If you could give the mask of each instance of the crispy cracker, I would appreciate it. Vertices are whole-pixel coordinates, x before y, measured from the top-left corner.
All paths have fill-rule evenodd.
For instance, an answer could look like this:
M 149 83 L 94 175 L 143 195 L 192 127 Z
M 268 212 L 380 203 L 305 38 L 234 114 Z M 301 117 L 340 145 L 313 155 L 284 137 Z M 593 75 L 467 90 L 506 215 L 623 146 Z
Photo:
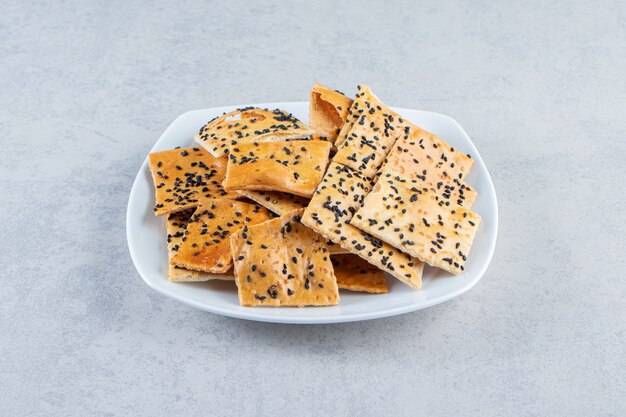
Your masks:
M 421 285 L 421 278 L 423 270 L 423 263 L 362 231 L 350 224 L 353 215 L 361 205 L 365 197 L 369 192 L 372 185 L 370 180 L 351 169 L 335 163 L 331 163 L 323 180 L 305 211 L 302 219 L 303 223 L 327 238 L 356 254 L 375 266 L 389 273 L 411 287 L 419 289 Z
M 351 130 L 354 124 L 359 118 L 363 111 L 361 103 L 357 100 L 353 100 L 352 104 L 350 107 L 341 127 L 334 144 L 337 147 L 341 146 L 345 140 L 349 131 Z M 357 97 L 359 94 L 357 92 Z
M 214 156 L 218 157 L 229 154 L 231 148 L 243 143 L 281 141 L 308 137 L 316 132 L 288 112 L 279 109 L 271 110 L 250 107 L 236 110 L 213 119 L 200 129 L 199 133 L 195 135 L 194 140 L 200 144 Z
M 195 209 L 188 209 L 168 215 L 166 220 L 167 240 L 169 264 L 168 273 L 168 279 L 173 282 L 193 282 L 213 280 L 215 279 L 222 280 L 234 280 L 233 274 L 210 274 L 205 272 L 186 269 L 178 267 L 171 262 L 171 260 L 178 250 L 181 244 L 186 230 L 186 226 Z
M 349 250 L 342 247 L 338 244 L 333 242 L 330 240 L 325 239 L 329 252 L 330 255 L 339 255 L 348 254 L 352 253 Z
M 215 273 L 226 273 L 232 264 L 228 237 L 233 233 L 239 230 L 247 224 L 251 225 L 263 222 L 271 218 L 270 213 L 264 208 L 260 206 L 230 199 L 212 199 L 201 202 L 188 223 L 186 233 L 176 255 L 172 258 L 172 262 L 177 266 L 189 269 Z
M 149 165 L 155 188 L 155 198 L 156 202 L 154 210 L 156 215 L 162 215 L 196 207 L 200 199 L 204 198 L 228 196 L 221 185 L 226 171 L 227 158 L 215 158 L 203 149 L 195 148 L 181 148 L 149 154 Z
M 360 85 L 355 101 L 361 111 L 350 129 L 336 144 L 338 149 L 337 154 L 333 157 L 333 161 L 353 169 L 362 175 L 372 178 L 383 163 L 384 159 L 390 151 L 396 139 L 404 134 L 408 126 L 402 118 L 382 103 L 371 91 L 366 85 Z
M 238 193 L 261 205 L 280 216 L 294 210 L 305 208 L 308 204 L 309 200 L 301 197 L 286 193 L 276 192 L 254 191 L 238 191 Z M 334 243 L 331 241 L 327 241 L 328 250 L 331 255 L 338 254 L 346 254 L 351 252 Z
M 351 223 L 366 232 L 433 266 L 441 268 L 454 274 L 460 274 L 464 269 L 464 263 L 469 253 L 480 222 L 480 215 L 458 206 L 447 206 L 445 200 L 432 191 L 423 192 L 407 183 L 396 179 L 381 178 L 374 187 L 372 191 L 365 199 L 363 206 L 356 212 Z
M 249 226 L 230 236 L 231 248 L 240 304 L 244 306 L 296 306 L 301 307 L 309 305 L 318 306 L 339 304 L 339 297 L 337 285 L 329 255 L 323 238 L 299 222 L 303 209 L 299 209 L 272 220 L 253 226 Z
M 353 100 L 347 97 L 338 91 L 330 89 L 315 82 L 310 94 L 310 127 L 317 132 L 311 139 L 326 140 L 334 143 L 347 116 Z
M 470 209 L 477 196 L 477 192 L 463 181 L 471 169 L 473 162 L 470 156 L 466 155 L 451 147 L 439 137 L 416 126 L 410 125 L 410 132 L 397 140 L 378 174 L 382 178 L 400 176 L 408 180 L 413 180 L 418 184 L 414 185 L 425 190 L 432 189 L 439 195 L 452 203 Z
M 294 210 L 306 207 L 308 204 L 309 199 L 291 194 L 282 192 L 245 190 L 241 190 L 237 193 L 263 206 L 269 210 L 279 215 L 281 215 Z
M 286 192 L 304 197 L 311 197 L 323 176 L 328 162 L 331 143 L 323 141 L 310 141 L 294 140 L 289 142 L 243 143 L 232 148 L 223 185 L 227 191 L 243 190 L 272 191 Z
M 353 291 L 376 293 L 387 293 L 388 291 L 385 273 L 368 262 L 356 255 L 349 254 L 347 255 L 335 255 L 331 256 L 331 261 L 333 265 L 335 277 L 336 277 L 338 288 Z

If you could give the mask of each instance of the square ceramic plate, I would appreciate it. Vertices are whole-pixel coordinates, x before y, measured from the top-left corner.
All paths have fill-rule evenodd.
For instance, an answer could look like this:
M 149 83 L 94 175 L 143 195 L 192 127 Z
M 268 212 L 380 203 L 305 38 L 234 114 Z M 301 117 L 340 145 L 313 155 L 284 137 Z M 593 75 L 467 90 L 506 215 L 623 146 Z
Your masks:
M 127 212 L 127 238 L 132 259 L 138 272 L 147 284 L 160 293 L 197 308 L 214 313 L 237 318 L 269 322 L 290 323 L 333 323 L 366 320 L 396 315 L 429 307 L 458 296 L 476 284 L 487 268 L 494 252 L 498 226 L 498 211 L 495 191 L 488 171 L 478 151 L 460 125 L 450 117 L 435 113 L 398 108 L 393 109 L 415 124 L 439 136 L 456 149 L 471 154 L 476 163 L 466 181 L 480 193 L 472 209 L 483 217 L 463 274 L 455 276 L 426 265 L 424 272 L 422 289 L 417 292 L 388 275 L 389 292 L 385 294 L 370 294 L 344 291 L 340 292 L 341 300 L 339 306 L 296 308 L 244 307 L 239 306 L 235 282 L 217 281 L 198 283 L 172 283 L 167 280 L 168 258 L 166 244 L 165 218 L 153 215 L 154 194 L 151 176 L 146 159 L 141 167 L 131 190 Z M 168 128 L 152 148 L 153 152 L 194 145 L 193 136 L 209 119 L 248 105 L 190 111 L 177 118 Z M 257 103 L 250 106 L 284 109 L 292 113 L 302 121 L 308 123 L 309 102 Z

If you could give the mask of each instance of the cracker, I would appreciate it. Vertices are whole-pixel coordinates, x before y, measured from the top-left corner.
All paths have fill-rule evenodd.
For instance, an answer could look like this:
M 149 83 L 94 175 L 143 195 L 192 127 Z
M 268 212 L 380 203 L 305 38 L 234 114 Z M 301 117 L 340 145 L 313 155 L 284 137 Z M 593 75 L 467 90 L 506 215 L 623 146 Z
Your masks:
M 331 163 L 323 180 L 305 211 L 302 218 L 302 223 L 308 226 L 328 239 L 339 244 L 344 248 L 366 260 L 373 265 L 389 273 L 411 287 L 418 289 L 421 285 L 421 278 L 423 270 L 423 263 L 362 231 L 350 224 L 353 215 L 361 205 L 365 197 L 369 192 L 372 185 L 370 180 L 351 169 L 335 163 Z
M 456 150 L 437 136 L 418 127 L 411 125 L 409 133 L 396 141 L 378 175 L 382 178 L 400 176 L 408 180 L 415 180 L 423 190 L 432 189 L 439 195 L 451 203 L 470 209 L 477 196 L 477 192 L 472 188 L 466 185 L 463 179 L 470 172 L 474 160 L 470 156 Z
M 335 305 L 339 302 L 338 288 L 325 242 L 322 237 L 300 223 L 300 218 L 303 208 L 286 214 L 280 217 L 255 226 L 248 226 L 231 236 L 231 248 L 240 304 L 244 306 L 312 306 Z
M 352 104 L 350 107 L 338 134 L 334 144 L 337 147 L 341 146 L 345 140 L 349 131 L 351 130 L 354 124 L 359 118 L 363 112 L 362 105 L 358 100 L 353 100 Z M 357 99 L 359 94 L 357 93 Z
M 195 209 L 189 209 L 168 215 L 166 220 L 167 240 L 169 264 L 168 273 L 168 279 L 173 282 L 193 282 L 215 280 L 228 280 L 233 281 L 235 277 L 231 274 L 210 274 L 205 272 L 186 269 L 178 267 L 171 262 L 171 260 L 178 250 L 181 244 L 186 230 L 186 226 Z
M 286 193 L 276 192 L 254 191 L 238 191 L 238 193 L 261 205 L 280 216 L 294 210 L 305 208 L 308 204 L 309 200 L 301 197 Z M 338 254 L 346 254 L 350 252 L 339 245 L 327 240 L 328 251 L 331 255 Z
M 194 140 L 216 157 L 227 155 L 233 147 L 243 143 L 281 141 L 308 137 L 316 132 L 288 112 L 278 109 L 272 110 L 249 107 L 230 112 L 213 119 L 200 129 L 199 133 L 195 135 Z
M 286 192 L 304 197 L 311 197 L 323 176 L 328 162 L 331 143 L 323 141 L 309 141 L 295 140 L 287 142 L 245 143 L 232 148 L 223 185 L 227 191 L 243 190 L 272 191 Z
M 149 165 L 155 188 L 155 197 L 156 203 L 154 209 L 155 215 L 163 215 L 187 209 L 196 207 L 200 199 L 204 198 L 228 196 L 221 185 L 226 171 L 227 158 L 215 158 L 203 149 L 195 147 L 191 148 L 181 148 L 149 154 Z
M 356 213 L 351 223 L 366 232 L 418 258 L 422 261 L 457 275 L 463 271 L 466 258 L 469 253 L 480 222 L 480 216 L 473 212 L 462 207 L 445 205 L 447 201 L 432 191 L 423 191 L 406 182 L 395 179 L 381 178 L 374 187 L 372 191 L 365 199 L 363 205 Z
M 261 223 L 271 218 L 270 213 L 264 208 L 260 206 L 230 199 L 212 199 L 201 202 L 188 223 L 185 235 L 177 253 L 171 260 L 177 266 L 189 269 L 214 273 L 225 273 L 232 265 L 228 237 L 233 233 L 241 229 L 244 225 Z
M 337 255 L 331 256 L 331 261 L 333 265 L 335 277 L 336 277 L 338 288 L 347 290 L 374 293 L 387 293 L 388 289 L 384 272 L 377 268 L 358 256 L 350 254 L 348 255 Z
M 371 91 L 366 85 L 360 85 L 355 101 L 361 111 L 349 131 L 340 139 L 336 145 L 338 149 L 337 154 L 333 157 L 333 161 L 353 169 L 363 175 L 373 178 L 398 137 L 404 134 L 408 126 L 402 118 L 382 103 Z
M 350 254 L 351 252 L 347 249 L 344 248 L 340 245 L 330 240 L 325 239 L 330 256 L 331 255 L 337 255 Z
M 241 190 L 237 193 L 263 206 L 269 210 L 279 215 L 281 215 L 294 210 L 306 207 L 308 204 L 309 199 L 291 194 L 281 192 L 265 191 Z
M 340 92 L 328 88 L 315 82 L 310 94 L 310 127 L 317 132 L 311 139 L 326 140 L 334 143 L 347 116 L 353 100 L 347 97 Z

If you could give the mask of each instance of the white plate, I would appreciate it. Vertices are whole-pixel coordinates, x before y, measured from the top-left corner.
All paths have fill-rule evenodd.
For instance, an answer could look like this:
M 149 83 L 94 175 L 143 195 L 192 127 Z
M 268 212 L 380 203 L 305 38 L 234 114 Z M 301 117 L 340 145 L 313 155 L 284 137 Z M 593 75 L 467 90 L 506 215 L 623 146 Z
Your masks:
M 495 191 L 488 171 L 478 151 L 460 125 L 450 117 L 435 113 L 398 108 L 393 109 L 415 124 L 439 136 L 456 149 L 471 154 L 476 163 L 466 181 L 479 192 L 473 210 L 483 217 L 463 273 L 457 277 L 426 265 L 424 272 L 422 289 L 417 292 L 388 275 L 389 292 L 385 294 L 370 294 L 341 291 L 340 305 L 333 307 L 284 308 L 242 307 L 238 304 L 235 282 L 214 281 L 203 283 L 170 283 L 167 278 L 167 254 L 164 218 L 153 215 L 154 194 L 151 176 L 146 159 L 141 167 L 131 190 L 127 212 L 127 237 L 131 256 L 137 270 L 145 282 L 156 291 L 184 303 L 203 310 L 231 317 L 268 322 L 289 323 L 333 323 L 366 320 L 396 315 L 429 307 L 459 296 L 477 283 L 487 268 L 494 252 L 498 226 L 498 211 Z M 247 105 L 189 111 L 177 118 L 168 128 L 153 147 L 152 152 L 194 145 L 193 136 L 209 119 Z M 251 106 L 285 109 L 304 122 L 308 122 L 308 102 L 257 103 Z

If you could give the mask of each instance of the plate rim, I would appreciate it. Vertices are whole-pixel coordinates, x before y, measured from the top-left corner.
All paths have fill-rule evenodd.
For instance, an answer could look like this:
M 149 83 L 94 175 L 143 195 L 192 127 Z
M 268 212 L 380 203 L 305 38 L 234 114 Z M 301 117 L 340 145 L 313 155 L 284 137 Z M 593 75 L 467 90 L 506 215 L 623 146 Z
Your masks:
M 489 267 L 495 251 L 499 228 L 499 209 L 496 191 L 489 170 L 476 146 L 462 126 L 451 116 L 436 112 L 390 106 L 395 111 L 399 113 L 416 111 L 447 119 L 457 127 L 465 135 L 472 147 L 473 158 L 483 164 L 487 175 L 486 180 L 494 199 L 493 230 L 493 239 L 489 246 L 486 261 L 479 272 L 468 284 L 454 291 L 421 303 L 415 303 L 388 309 L 342 316 L 298 317 L 288 316 L 266 315 L 255 310 L 254 313 L 246 313 L 200 303 L 167 291 L 148 280 L 137 259 L 137 252 L 130 238 L 130 231 L 133 227 L 130 220 L 132 211 L 134 195 L 137 191 L 137 185 L 148 164 L 148 155 L 153 152 L 163 138 L 179 120 L 193 113 L 213 111 L 217 109 L 240 108 L 251 106 L 281 108 L 297 105 L 308 104 L 308 101 L 291 101 L 289 102 L 272 102 L 222 106 L 191 110 L 183 113 L 173 120 L 153 145 L 143 161 L 135 177 L 129 194 L 126 213 L 126 240 L 133 264 L 138 274 L 148 286 L 157 292 L 184 304 L 200 310 L 233 318 L 262 322 L 290 324 L 320 324 L 341 323 L 363 321 L 394 316 L 425 309 L 443 303 L 459 296 L 473 288 L 482 278 Z

